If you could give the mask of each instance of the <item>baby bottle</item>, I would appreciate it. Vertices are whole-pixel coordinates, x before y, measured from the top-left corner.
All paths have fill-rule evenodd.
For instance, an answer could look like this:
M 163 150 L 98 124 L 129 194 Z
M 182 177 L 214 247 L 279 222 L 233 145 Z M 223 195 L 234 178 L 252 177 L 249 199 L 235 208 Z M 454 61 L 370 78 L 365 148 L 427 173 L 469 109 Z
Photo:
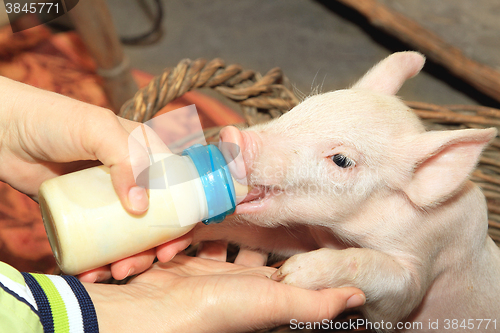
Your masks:
M 233 213 L 236 205 L 236 194 L 246 195 L 247 188 L 233 181 L 223 155 L 215 145 L 202 146 L 198 144 L 185 149 L 181 155 L 171 154 L 154 154 L 154 162 L 149 169 L 149 209 L 141 215 L 132 215 L 124 209 L 112 185 L 109 168 L 101 166 L 91 168 L 47 180 L 41 186 L 39 192 L 39 203 L 45 227 L 56 261 L 63 272 L 73 275 L 102 266 L 141 252 L 181 236 L 191 230 L 197 222 L 202 221 L 206 224 L 221 222 L 228 215 Z

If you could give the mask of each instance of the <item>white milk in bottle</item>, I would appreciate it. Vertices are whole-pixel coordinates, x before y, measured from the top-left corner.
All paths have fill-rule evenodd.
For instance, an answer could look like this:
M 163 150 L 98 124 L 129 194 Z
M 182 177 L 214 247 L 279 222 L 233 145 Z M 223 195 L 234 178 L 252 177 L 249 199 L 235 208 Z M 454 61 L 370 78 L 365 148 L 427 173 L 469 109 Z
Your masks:
M 132 215 L 124 209 L 112 185 L 109 169 L 104 166 L 94 167 L 47 180 L 41 186 L 39 192 L 39 203 L 48 237 L 57 262 L 63 273 L 74 275 L 96 268 L 141 252 L 181 236 L 191 230 L 197 222 L 202 221 L 207 224 L 220 222 L 236 208 L 236 195 L 246 196 L 247 188 L 233 181 L 226 163 L 219 149 L 212 145 L 195 145 L 186 149 L 181 156 L 174 154 L 154 154 L 155 161 L 149 169 L 149 209 L 141 215 Z

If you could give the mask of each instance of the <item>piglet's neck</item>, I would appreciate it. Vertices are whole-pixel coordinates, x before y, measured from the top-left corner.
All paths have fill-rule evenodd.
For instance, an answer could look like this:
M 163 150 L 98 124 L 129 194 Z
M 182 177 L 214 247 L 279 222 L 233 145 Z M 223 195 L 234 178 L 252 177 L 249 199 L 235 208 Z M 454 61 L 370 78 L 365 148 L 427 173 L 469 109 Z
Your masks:
M 360 208 L 355 215 L 333 227 L 334 231 L 341 235 L 351 243 L 381 251 L 391 254 L 405 262 L 417 264 L 421 262 L 430 261 L 430 266 L 439 268 L 430 272 L 433 277 L 442 273 L 444 269 L 458 265 L 470 253 L 477 253 L 484 247 L 484 243 L 487 236 L 487 211 L 484 195 L 474 183 L 468 181 L 462 189 L 446 201 L 436 206 L 423 209 L 413 205 L 403 193 L 395 191 L 374 193 Z M 470 234 L 479 235 L 471 239 Z M 441 243 L 444 246 L 434 246 Z
M 467 258 L 484 250 L 485 242 L 488 235 L 488 222 L 486 201 L 484 196 L 480 189 L 471 181 L 467 181 L 463 188 L 456 194 L 445 202 L 429 211 L 429 222 L 440 226 L 441 229 L 439 235 L 446 238 L 447 243 L 451 245 L 447 247 L 447 253 L 441 255 L 448 264 L 440 267 L 445 267 L 449 265 L 455 264 L 459 265 L 463 260 L 473 260 L 473 257 Z M 474 238 L 469 235 L 476 235 Z
M 433 245 L 437 250 L 433 253 L 428 253 L 432 271 L 427 282 L 429 286 L 425 297 L 419 309 L 415 310 L 409 320 L 413 321 L 428 320 L 435 320 L 439 318 L 446 318 L 448 309 L 455 308 L 454 317 L 487 318 L 496 318 L 498 310 L 498 301 L 497 297 L 500 293 L 500 286 L 497 282 L 500 271 L 500 250 L 487 234 L 488 227 L 485 198 L 483 194 L 475 184 L 468 182 L 460 192 L 442 205 L 432 210 L 429 215 L 430 223 L 442 223 L 443 233 L 436 237 L 432 238 Z M 442 244 L 446 250 L 440 250 L 438 244 Z M 470 235 L 477 235 L 473 239 Z

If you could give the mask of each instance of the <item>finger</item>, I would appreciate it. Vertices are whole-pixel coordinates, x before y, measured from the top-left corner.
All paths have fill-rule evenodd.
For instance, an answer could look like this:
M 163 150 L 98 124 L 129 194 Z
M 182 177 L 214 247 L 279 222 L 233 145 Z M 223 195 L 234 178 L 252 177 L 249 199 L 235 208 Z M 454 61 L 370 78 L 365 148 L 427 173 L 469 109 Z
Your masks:
M 160 262 L 167 262 L 171 260 L 178 253 L 186 249 L 191 243 L 193 239 L 193 233 L 191 230 L 190 232 L 180 237 L 161 245 L 156 248 L 156 256 Z
M 118 118 L 112 112 L 104 110 L 92 110 L 82 121 L 83 125 L 79 127 L 79 133 L 74 135 L 81 137 L 78 139 L 85 150 L 92 154 L 106 166 L 110 168 L 110 174 L 113 186 L 123 206 L 129 213 L 136 214 L 144 213 L 148 209 L 149 201 L 145 187 L 137 186 L 136 177 L 140 171 L 148 168 L 150 164 L 148 153 L 129 133 L 121 124 Z
M 150 165 L 150 158 L 146 150 L 132 137 L 127 134 L 126 141 L 124 136 L 122 139 L 122 144 L 127 143 L 127 155 L 117 162 L 110 165 L 106 164 L 106 161 L 101 161 L 110 168 L 110 173 L 114 188 L 126 210 L 135 214 L 140 214 L 145 212 L 149 206 L 149 200 L 147 190 L 149 184 L 147 171 Z
M 225 262 L 227 258 L 227 242 L 222 240 L 217 241 L 205 241 L 200 243 L 198 249 L 196 256 L 200 258 L 213 260 Z
M 330 318 L 336 317 L 339 313 L 344 311 L 344 310 L 364 305 L 366 302 L 366 297 L 364 293 L 360 289 L 353 287 L 345 287 L 341 288 L 331 288 L 318 291 L 324 294 L 327 299 L 330 299 L 330 302 L 334 302 L 339 308 L 333 310 L 333 314 Z M 345 301 L 345 307 L 339 300 Z M 336 296 L 337 301 L 331 300 Z M 327 310 L 327 315 L 329 314 Z
M 254 267 L 263 266 L 267 264 L 268 254 L 260 251 L 242 248 L 241 248 L 234 262 L 236 264 L 245 266 L 250 267 Z
M 363 305 L 366 300 L 362 291 L 356 288 L 351 287 L 326 289 L 318 291 L 314 291 L 293 287 L 294 290 L 285 293 L 279 308 L 277 314 L 283 322 L 287 322 L 292 318 L 301 321 L 320 321 L 324 319 L 331 319 L 337 316 L 346 309 L 351 307 Z
M 149 172 L 150 166 L 161 158 L 165 158 L 165 156 L 161 157 L 157 154 L 171 154 L 171 152 L 158 135 L 150 127 L 143 124 L 131 121 L 118 117 L 117 119 L 120 124 L 128 133 L 128 140 L 129 158 L 131 162 L 132 173 L 137 186 L 131 188 L 128 193 L 128 200 L 134 210 L 141 213 L 147 209 L 147 198 L 145 189 L 149 189 Z
M 91 282 L 89 283 L 101 282 L 109 279 L 113 276 L 111 276 L 110 266 L 106 264 L 106 266 L 101 267 L 82 273 L 77 276 L 80 281 L 83 282 Z
M 111 273 L 113 277 L 118 280 L 122 280 L 129 276 L 143 272 L 151 266 L 155 258 L 155 249 L 151 249 L 130 257 L 123 259 L 111 264 Z

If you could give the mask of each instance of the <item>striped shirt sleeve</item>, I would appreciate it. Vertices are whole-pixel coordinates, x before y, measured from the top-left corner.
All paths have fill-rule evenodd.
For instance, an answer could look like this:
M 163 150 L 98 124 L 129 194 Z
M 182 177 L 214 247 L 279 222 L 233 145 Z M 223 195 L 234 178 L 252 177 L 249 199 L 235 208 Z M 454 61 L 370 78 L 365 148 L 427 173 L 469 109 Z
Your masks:
M 0 293 L 4 293 L 7 297 L 0 297 L 0 300 L 7 300 L 10 313 L 4 313 L 5 317 L 14 318 L 11 325 L 24 322 L 27 317 L 38 318 L 44 333 L 98 333 L 97 319 L 94 307 L 90 297 L 81 283 L 75 277 L 25 273 L 21 273 L 4 263 L 0 263 Z M 35 324 L 31 323 L 30 332 L 38 332 Z M 8 311 L 7 307 L 3 306 L 0 312 Z
M 38 307 L 39 314 L 45 333 L 74 333 L 72 332 L 98 333 L 98 328 L 97 319 L 94 307 L 90 297 L 80 282 L 75 277 L 69 276 L 63 276 L 23 273 L 26 284 L 30 289 Z

